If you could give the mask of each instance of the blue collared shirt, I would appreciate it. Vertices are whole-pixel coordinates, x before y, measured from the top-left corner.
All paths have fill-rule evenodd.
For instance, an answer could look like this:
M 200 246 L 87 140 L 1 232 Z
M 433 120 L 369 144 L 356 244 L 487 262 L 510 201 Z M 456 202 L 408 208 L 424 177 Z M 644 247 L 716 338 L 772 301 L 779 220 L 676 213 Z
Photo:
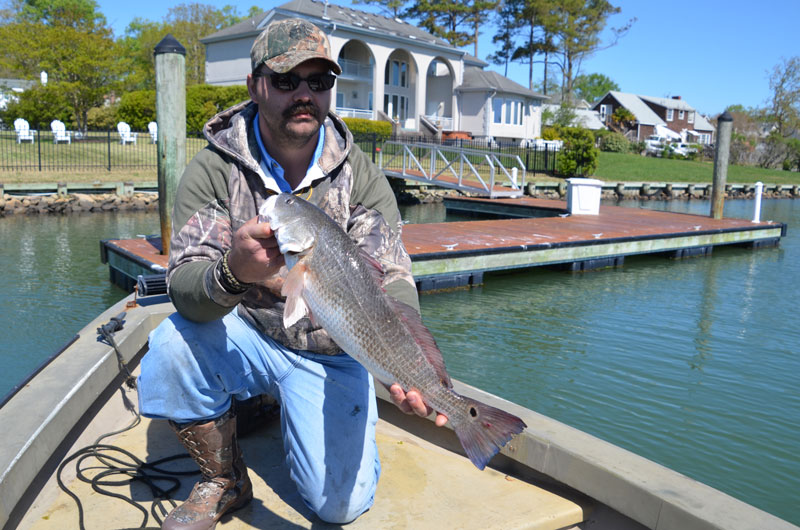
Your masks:
M 277 186 L 276 191 L 286 192 L 290 193 L 294 191 L 288 182 L 285 178 L 285 170 L 268 152 L 263 143 L 260 131 L 259 120 L 259 113 L 256 113 L 253 124 L 258 147 L 260 151 L 261 157 L 260 165 L 265 175 L 272 177 L 274 184 L 267 181 L 264 182 L 265 186 L 273 189 Z M 298 187 L 301 187 L 308 179 L 308 173 L 314 168 L 322 154 L 324 143 L 325 129 L 324 125 L 320 127 L 317 144 L 309 165 L 307 169 L 307 176 L 303 180 Z

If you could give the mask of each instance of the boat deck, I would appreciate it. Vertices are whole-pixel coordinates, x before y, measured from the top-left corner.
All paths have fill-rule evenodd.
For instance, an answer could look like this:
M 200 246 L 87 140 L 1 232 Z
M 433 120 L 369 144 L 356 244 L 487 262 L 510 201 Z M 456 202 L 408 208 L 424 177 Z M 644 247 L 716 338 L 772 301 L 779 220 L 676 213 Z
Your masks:
M 720 530 L 800 530 L 799 528 L 698 482 L 543 415 L 454 380 L 457 392 L 520 416 L 528 427 L 511 440 L 483 472 L 473 468 L 451 428 L 436 428 L 431 420 L 402 414 L 389 402 L 387 390 L 377 384 L 380 421 L 376 432 L 383 468 L 374 506 L 348 528 L 527 528 L 573 530 L 590 527 L 594 530 Z M 133 455 L 111 465 L 123 467 L 134 458 L 151 463 L 165 456 L 186 454 L 164 421 L 144 421 L 129 431 L 104 438 L 100 436 L 131 424 L 137 395 L 122 383 L 115 347 L 98 339 L 97 330 L 113 321 L 123 324 L 113 335 L 119 356 L 133 371 L 147 348 L 148 334 L 175 309 L 164 295 L 138 298 L 131 294 L 88 323 L 69 346 L 41 367 L 0 409 L 0 423 L 7 427 L 0 445 L 0 525 L 4 528 L 79 528 L 76 502 L 57 488 L 54 474 L 65 457 L 95 444 L 115 444 Z M 252 505 L 224 518 L 220 528 L 339 528 L 319 522 L 304 506 L 286 472 L 278 422 L 272 420 L 242 440 L 242 449 L 257 491 Z M 64 464 L 63 481 L 81 499 L 87 529 L 142 527 L 143 513 L 120 499 L 100 495 L 75 477 L 74 460 Z M 136 483 L 124 483 L 127 476 L 105 476 L 106 482 L 123 481 L 120 485 L 100 484 L 150 508 L 153 495 Z M 175 498 L 185 498 L 197 475 L 184 477 Z M 160 468 L 193 469 L 192 463 L 183 459 Z M 82 468 L 98 465 L 93 457 L 83 463 Z M 157 524 L 151 516 L 145 528 L 155 528 Z
M 377 429 L 377 440 L 381 457 L 382 473 L 373 508 L 346 527 L 354 529 L 397 528 L 439 529 L 444 528 L 521 529 L 553 530 L 571 528 L 585 520 L 594 503 L 580 494 L 569 493 L 510 476 L 491 468 L 479 471 L 464 457 L 447 450 L 397 425 L 404 425 L 404 414 L 395 411 L 393 406 L 380 400 L 381 416 Z M 290 478 L 284 460 L 279 421 L 275 418 L 240 441 L 254 489 L 254 500 L 246 507 L 223 518 L 217 528 L 230 530 L 259 528 L 286 529 L 339 527 L 323 523 L 304 504 Z M 144 513 L 116 498 L 100 494 L 88 483 L 72 478 L 68 487 L 82 502 L 86 528 L 135 528 L 143 523 Z M 100 443 L 116 446 L 149 463 L 168 456 L 186 454 L 166 421 L 142 420 L 141 425 Z M 18 528 L 45 530 L 77 527 L 78 511 L 76 502 L 61 490 L 54 495 L 38 499 Z M 135 417 L 124 409 L 119 391 L 98 417 L 106 427 L 123 426 Z M 133 499 L 150 512 L 153 502 L 151 491 L 141 484 L 133 483 L 104 489 Z M 182 476 L 181 489 L 173 495 L 178 499 L 186 498 L 197 476 Z M 193 470 L 193 464 L 187 459 L 159 466 L 163 469 Z M 103 455 L 131 461 L 118 452 L 102 451 Z M 84 469 L 101 463 L 90 457 L 81 465 Z M 85 474 L 90 478 L 106 468 L 101 465 Z M 74 477 L 75 464 L 71 462 L 64 475 Z M 127 476 L 113 475 L 105 480 L 125 480 Z M 158 527 L 151 515 L 146 528 Z M 135 392 L 125 391 L 132 402 L 136 402 Z
M 507 219 L 404 225 L 403 240 L 412 260 L 412 271 L 420 289 L 424 291 L 482 283 L 485 272 L 540 266 L 557 266 L 576 271 L 623 265 L 625 257 L 646 254 L 662 254 L 676 258 L 710 254 L 715 245 L 775 246 L 786 231 L 785 224 L 770 221 L 758 222 L 733 218 L 715 219 L 705 216 L 602 205 L 598 215 L 567 215 L 566 201 L 526 198 L 512 199 L 459 198 L 446 200 L 447 208 L 515 217 Z M 143 239 L 102 241 L 103 262 L 109 263 L 112 282 L 131 290 L 139 274 L 161 274 L 167 266 L 167 257 L 161 254 L 161 238 L 150 237 Z

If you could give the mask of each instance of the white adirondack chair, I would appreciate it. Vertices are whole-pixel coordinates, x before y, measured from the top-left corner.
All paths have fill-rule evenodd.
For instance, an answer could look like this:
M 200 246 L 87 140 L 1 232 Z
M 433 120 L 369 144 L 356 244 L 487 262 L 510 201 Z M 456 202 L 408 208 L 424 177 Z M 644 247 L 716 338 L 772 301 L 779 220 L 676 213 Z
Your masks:
M 34 134 L 31 132 L 29 124 L 24 118 L 19 118 L 14 121 L 14 126 L 17 136 L 17 144 L 25 141 L 29 141 L 33 144 L 34 138 Z
M 53 135 L 53 139 L 54 143 L 64 142 L 70 144 L 71 142 L 71 131 L 66 131 L 65 124 L 59 120 L 53 120 L 50 125 Z
M 156 122 L 155 122 L 150 121 L 148 125 L 148 130 L 152 140 L 152 143 L 157 143 L 157 136 L 158 126 Z
M 137 132 L 131 132 L 129 124 L 125 122 L 119 122 L 117 125 L 118 132 L 120 136 L 120 140 L 123 145 L 129 143 L 135 144 L 137 139 Z

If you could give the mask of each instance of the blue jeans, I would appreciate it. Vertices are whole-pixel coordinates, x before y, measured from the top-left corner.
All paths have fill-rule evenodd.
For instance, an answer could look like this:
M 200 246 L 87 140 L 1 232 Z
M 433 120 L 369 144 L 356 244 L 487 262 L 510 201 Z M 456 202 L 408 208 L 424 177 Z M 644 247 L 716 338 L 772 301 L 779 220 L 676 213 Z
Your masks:
M 213 419 L 228 411 L 232 398 L 242 400 L 267 392 L 277 399 L 281 408 L 281 426 L 287 465 L 305 503 L 324 521 L 342 524 L 353 520 L 372 506 L 380 471 L 375 435 L 377 409 L 372 379 L 364 368 L 347 354 L 329 356 L 291 350 L 267 337 L 233 311 L 220 320 L 206 323 L 194 323 L 175 313 L 159 325 L 149 336 L 149 350 L 142 360 L 138 386 L 140 410 L 146 417 L 169 419 L 179 423 Z

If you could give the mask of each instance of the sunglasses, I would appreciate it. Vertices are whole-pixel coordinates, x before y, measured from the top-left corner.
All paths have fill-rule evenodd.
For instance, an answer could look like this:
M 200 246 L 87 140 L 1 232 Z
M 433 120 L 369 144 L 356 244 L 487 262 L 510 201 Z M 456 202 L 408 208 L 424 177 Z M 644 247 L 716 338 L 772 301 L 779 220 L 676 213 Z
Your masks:
M 278 90 L 287 91 L 293 91 L 297 89 L 301 82 L 305 81 L 311 91 L 317 92 L 330 90 L 334 85 L 336 79 L 335 75 L 330 73 L 312 74 L 305 78 L 293 73 L 285 73 L 281 74 L 272 72 L 259 72 L 252 75 L 255 77 L 268 77 L 272 86 Z

